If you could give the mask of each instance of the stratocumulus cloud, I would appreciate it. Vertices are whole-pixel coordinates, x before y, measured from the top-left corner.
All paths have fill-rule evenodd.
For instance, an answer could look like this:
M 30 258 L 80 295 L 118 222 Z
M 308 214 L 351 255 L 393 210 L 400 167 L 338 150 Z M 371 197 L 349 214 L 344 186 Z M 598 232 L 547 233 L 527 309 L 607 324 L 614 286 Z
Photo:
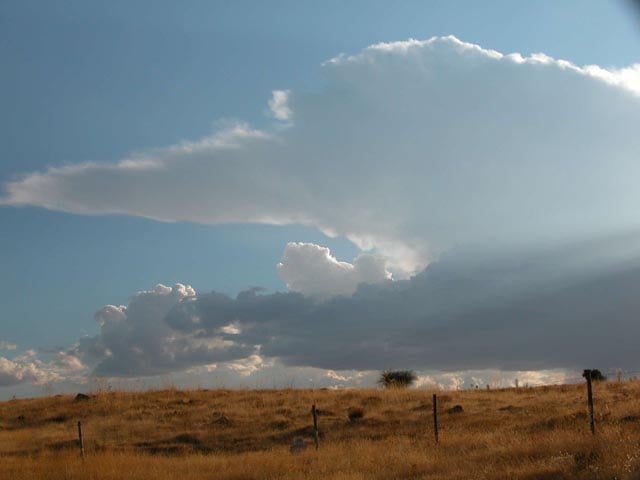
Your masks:
M 84 163 L 27 174 L 4 185 L 3 204 L 36 206 L 78 213 L 122 213 L 164 220 L 188 220 L 206 223 L 241 222 L 313 225 L 331 235 L 345 235 L 363 249 L 372 249 L 388 258 L 388 268 L 401 276 L 416 272 L 453 245 L 507 241 L 519 243 L 587 237 L 636 225 L 639 196 L 635 183 L 640 171 L 636 158 L 640 143 L 636 127 L 640 122 L 640 75 L 638 66 L 615 70 L 594 66 L 581 67 L 543 55 L 504 54 L 448 37 L 376 44 L 353 56 L 342 55 L 324 63 L 325 87 L 318 93 L 276 91 L 269 103 L 273 117 L 291 122 L 263 132 L 242 124 L 229 126 L 209 137 L 125 158 L 117 163 Z
M 170 288 L 159 284 L 153 290 L 132 295 L 128 306 L 106 306 L 95 315 L 102 329 L 97 336 L 84 338 L 66 354 L 94 367 L 94 373 L 106 376 L 154 375 L 210 365 L 212 370 L 225 369 L 247 377 L 265 369 L 273 371 L 274 365 L 334 371 L 369 372 L 385 368 L 409 368 L 430 372 L 489 371 L 499 372 L 561 369 L 578 370 L 585 365 L 633 368 L 637 366 L 636 339 L 640 333 L 636 317 L 640 307 L 640 236 L 634 234 L 514 255 L 501 249 L 495 251 L 453 250 L 410 279 L 374 284 L 361 283 L 354 294 L 321 299 L 295 292 L 264 294 L 255 289 L 241 293 L 235 298 L 216 292 L 198 294 L 190 287 L 180 284 Z

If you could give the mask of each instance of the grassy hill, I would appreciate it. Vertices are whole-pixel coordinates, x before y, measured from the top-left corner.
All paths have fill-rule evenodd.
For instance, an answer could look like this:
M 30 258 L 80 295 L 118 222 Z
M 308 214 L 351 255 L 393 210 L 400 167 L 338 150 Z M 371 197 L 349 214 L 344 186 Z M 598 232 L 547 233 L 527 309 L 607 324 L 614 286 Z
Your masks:
M 434 443 L 430 390 L 169 390 L 142 392 L 99 392 L 82 401 L 66 396 L 0 402 L 0 479 L 215 479 L 226 480 L 259 479 L 481 479 L 640 478 L 640 382 L 594 382 L 596 436 L 590 434 L 584 385 L 494 390 L 438 392 L 440 443 Z M 314 449 L 311 409 L 314 400 L 319 408 L 320 449 Z M 80 419 L 84 429 L 86 458 L 80 459 L 77 438 L 77 423 Z M 293 455 L 289 449 L 295 437 L 303 437 L 307 448 Z M 463 407 L 462 413 L 447 413 L 455 404 Z

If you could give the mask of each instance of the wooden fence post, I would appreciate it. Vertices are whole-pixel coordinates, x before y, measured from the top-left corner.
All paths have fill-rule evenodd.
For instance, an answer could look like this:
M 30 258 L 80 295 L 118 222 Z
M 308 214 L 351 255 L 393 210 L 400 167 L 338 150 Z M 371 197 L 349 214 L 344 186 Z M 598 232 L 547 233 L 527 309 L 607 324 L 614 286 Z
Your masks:
M 438 443 L 438 431 L 437 410 L 437 396 L 434 392 L 432 401 L 433 405 L 433 413 L 434 433 L 435 443 Z
M 81 421 L 78 421 L 77 425 L 78 429 L 78 434 L 79 444 L 81 457 L 84 461 L 85 456 L 84 443 L 83 438 L 83 434 Z
M 319 447 L 319 433 L 318 429 L 317 412 L 316 405 L 315 402 L 312 406 L 313 423 L 314 427 L 314 437 L 315 447 L 317 451 Z
M 587 383 L 588 409 L 589 409 L 590 425 L 591 433 L 595 435 L 594 412 L 592 390 L 592 374 L 591 376 L 592 371 L 589 369 L 586 370 L 584 370 L 583 375 L 586 379 Z

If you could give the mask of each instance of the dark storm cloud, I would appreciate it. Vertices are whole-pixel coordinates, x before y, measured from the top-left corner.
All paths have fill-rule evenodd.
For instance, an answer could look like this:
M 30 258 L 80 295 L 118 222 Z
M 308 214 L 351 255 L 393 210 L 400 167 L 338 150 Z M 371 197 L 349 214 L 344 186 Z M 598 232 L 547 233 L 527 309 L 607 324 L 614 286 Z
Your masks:
M 340 369 L 372 370 L 391 366 L 448 370 L 495 368 L 505 370 L 556 368 L 586 365 L 627 366 L 638 363 L 635 343 L 640 333 L 640 263 L 635 246 L 638 238 L 634 235 L 525 253 L 514 250 L 501 252 L 454 251 L 409 280 L 372 285 L 362 284 L 355 294 L 319 302 L 297 293 L 261 294 L 255 291 L 244 292 L 234 299 L 215 292 L 201 295 L 175 306 L 166 318 L 167 325 L 184 336 L 198 331 L 201 336 L 216 335 L 246 345 L 260 345 L 261 356 L 278 358 L 287 365 Z M 222 328 L 233 323 L 241 333 L 221 334 Z

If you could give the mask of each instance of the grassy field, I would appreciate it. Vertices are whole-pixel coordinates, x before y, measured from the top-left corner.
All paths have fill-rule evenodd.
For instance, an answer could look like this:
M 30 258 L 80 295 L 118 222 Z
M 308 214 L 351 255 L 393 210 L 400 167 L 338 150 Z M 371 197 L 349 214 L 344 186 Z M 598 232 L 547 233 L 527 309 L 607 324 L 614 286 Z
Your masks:
M 222 480 L 263 479 L 552 479 L 571 478 L 640 479 L 640 382 L 594 382 L 596 436 L 590 435 L 584 385 L 494 390 L 438 392 L 440 443 L 434 443 L 430 390 L 170 390 L 143 392 L 99 392 L 82 401 L 66 396 L 0 402 L 0 479 L 218 479 Z M 314 400 L 319 407 L 320 449 L 314 450 L 311 409 Z M 77 439 L 77 420 L 82 420 L 87 458 L 80 460 Z M 293 455 L 288 450 L 295 437 L 302 437 L 308 448 Z M 454 404 L 463 406 L 463 413 L 447 413 Z M 361 410 L 362 418 L 349 419 L 349 411 Z

